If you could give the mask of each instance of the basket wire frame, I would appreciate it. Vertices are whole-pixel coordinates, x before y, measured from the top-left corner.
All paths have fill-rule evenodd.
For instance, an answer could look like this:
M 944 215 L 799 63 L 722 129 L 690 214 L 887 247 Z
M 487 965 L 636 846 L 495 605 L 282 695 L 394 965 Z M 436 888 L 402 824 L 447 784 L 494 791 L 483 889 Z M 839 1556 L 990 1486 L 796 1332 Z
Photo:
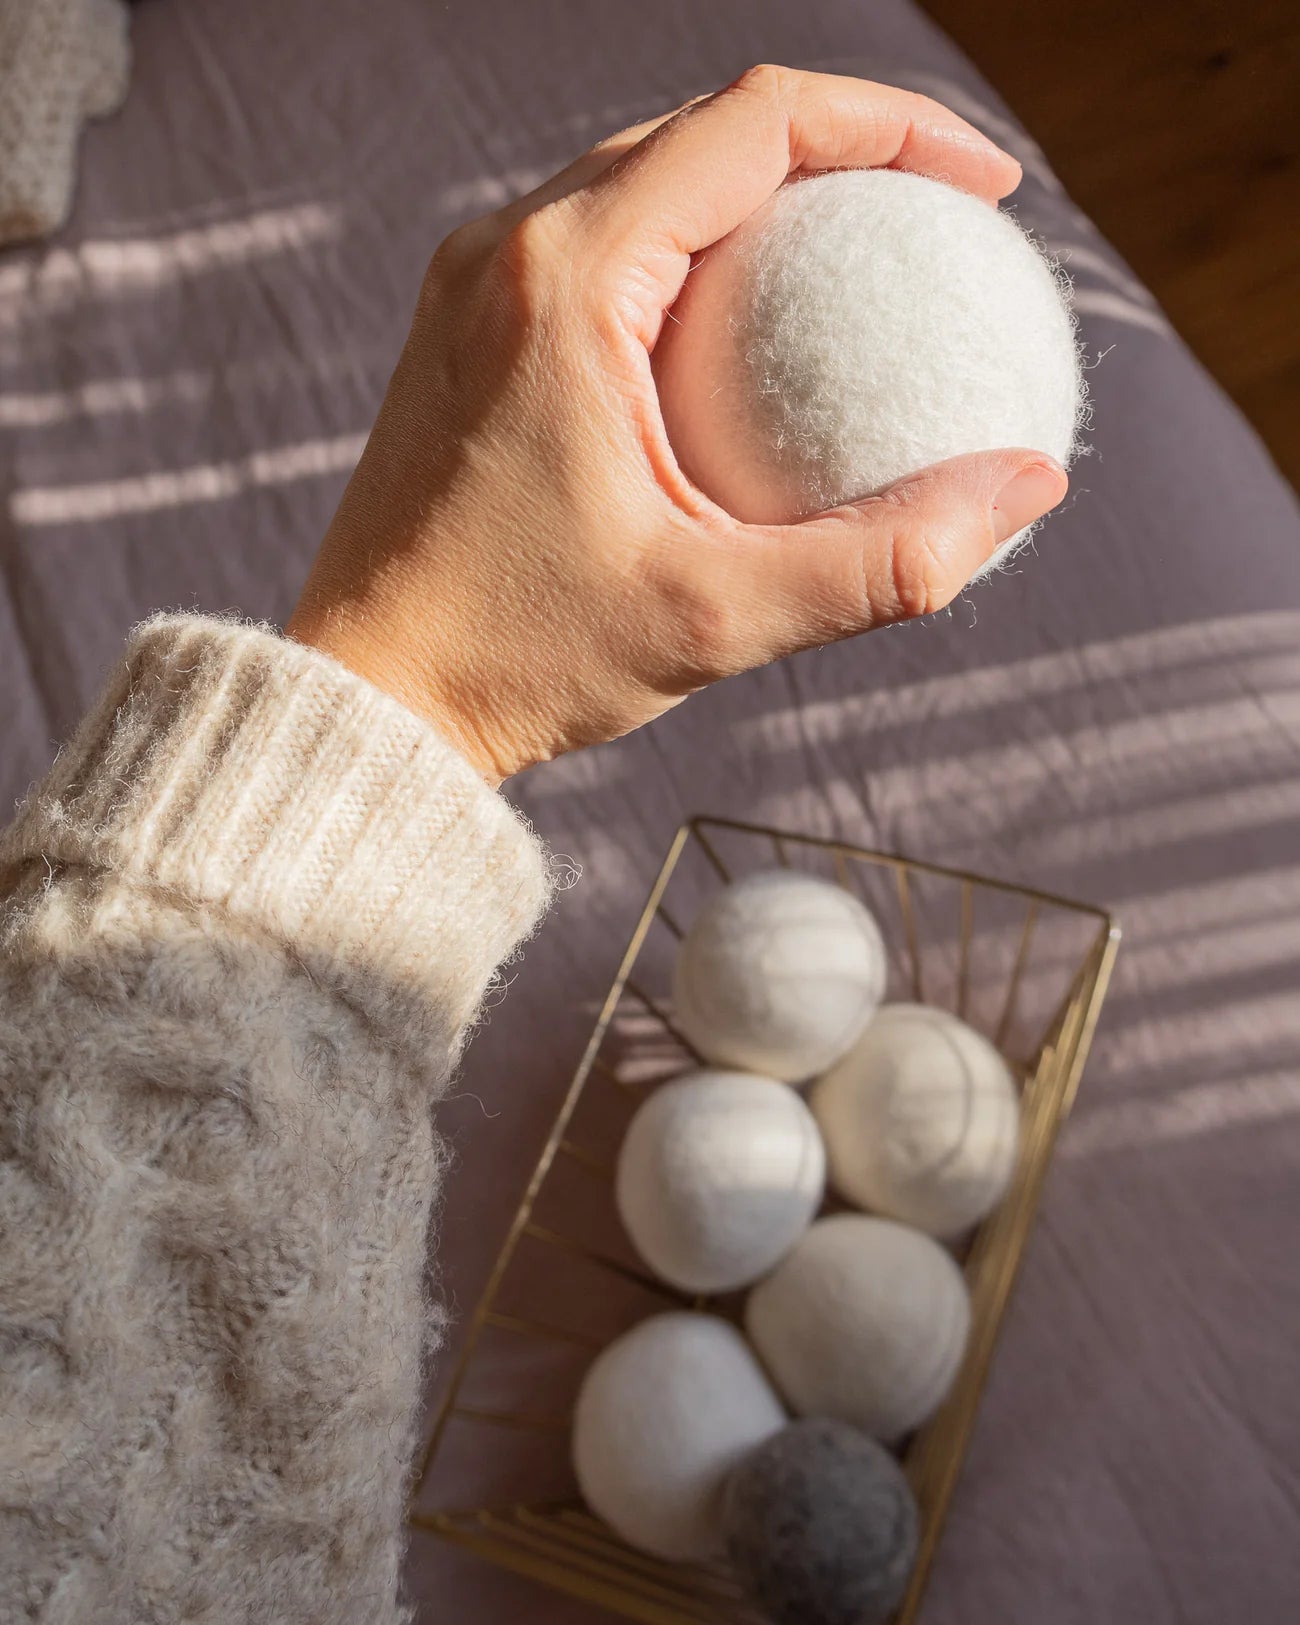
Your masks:
M 1021 1134 L 1017 1164 L 1004 1200 L 974 1231 L 961 1257 L 971 1297 L 971 1332 L 962 1367 L 943 1406 L 906 1444 L 901 1457 L 921 1510 L 918 1560 L 893 1625 L 914 1625 L 1060 1125 L 1073 1104 L 1120 940 L 1120 928 L 1106 911 L 1046 892 L 845 843 L 725 818 L 696 817 L 677 830 L 483 1292 L 436 1416 L 416 1481 L 410 1522 L 515 1572 L 647 1625 L 761 1625 L 761 1619 L 726 1569 L 673 1565 L 633 1550 L 575 1499 L 426 1511 L 420 1495 L 452 1421 L 553 1437 L 554 1450 L 567 1453 L 568 1416 L 467 1403 L 461 1396 L 482 1338 L 488 1330 L 593 1356 L 609 1341 L 582 1328 L 509 1313 L 500 1307 L 501 1287 L 523 1241 L 580 1258 L 611 1277 L 655 1297 L 660 1308 L 711 1307 L 709 1300 L 684 1294 L 592 1245 L 535 1220 L 535 1207 L 547 1181 L 565 1167 L 612 1184 L 615 1165 L 569 1136 L 570 1123 L 586 1089 L 615 1089 L 643 1098 L 647 1087 L 626 1081 L 601 1053 L 613 1019 L 629 1001 L 671 1040 L 686 1065 L 694 1054 L 665 1007 L 634 974 L 648 935 L 656 921 L 680 941 L 683 925 L 665 906 L 665 894 L 684 857 L 698 851 L 720 885 L 734 879 L 722 844 L 743 837 L 764 854 L 764 866 L 828 860 L 836 880 L 852 892 L 862 872 L 890 873 L 901 938 L 901 983 L 912 999 L 926 1001 L 927 979 L 916 893 L 919 884 L 938 882 L 958 890 L 957 964 L 949 1003 L 962 1018 L 969 1013 L 978 898 L 994 895 L 1019 910 L 1018 934 L 997 1019 L 987 1035 L 1004 1051 L 1044 919 L 1066 915 L 1089 928 L 1077 966 L 1028 1054 L 1011 1062 L 1021 1082 Z

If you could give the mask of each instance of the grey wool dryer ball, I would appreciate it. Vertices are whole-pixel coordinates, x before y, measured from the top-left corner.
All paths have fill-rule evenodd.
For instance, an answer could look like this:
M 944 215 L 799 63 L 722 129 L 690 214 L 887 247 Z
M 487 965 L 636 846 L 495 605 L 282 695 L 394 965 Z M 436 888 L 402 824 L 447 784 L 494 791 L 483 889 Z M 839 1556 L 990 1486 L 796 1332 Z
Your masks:
M 746 523 L 782 523 L 880 491 L 907 475 L 955 455 L 1005 447 L 1037 449 L 1068 465 L 1085 412 L 1085 390 L 1067 283 L 1010 214 L 938 180 L 891 169 L 835 171 L 786 184 L 693 268 L 655 352 L 655 372 L 665 427 L 680 464 L 704 493 Z M 1025 538 L 1024 531 L 1004 544 L 986 571 Z
M 729 1558 L 745 1590 L 776 1625 L 880 1625 L 894 1612 L 906 1589 L 918 1551 L 919 1517 L 913 1493 L 897 1460 L 877 1442 L 848 1424 L 818 1418 L 796 1421 L 758 1447 L 731 1474 L 723 1495 L 723 1528 Z
M 832 1065 L 857 1039 L 884 995 L 887 956 L 877 924 L 865 906 L 844 888 L 805 873 L 782 869 L 753 874 L 722 889 L 700 910 L 680 946 L 675 964 L 673 990 L 675 1018 L 683 1034 L 707 1063 L 760 1074 L 787 1083 L 802 1082 Z

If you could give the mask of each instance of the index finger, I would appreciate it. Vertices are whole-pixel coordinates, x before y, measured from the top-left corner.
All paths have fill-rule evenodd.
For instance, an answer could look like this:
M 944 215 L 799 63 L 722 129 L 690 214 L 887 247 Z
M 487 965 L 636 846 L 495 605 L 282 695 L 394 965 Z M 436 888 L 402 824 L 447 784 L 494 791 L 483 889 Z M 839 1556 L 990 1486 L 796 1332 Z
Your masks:
M 600 248 L 621 265 L 630 262 L 651 278 L 650 292 L 662 311 L 676 297 L 689 267 L 690 255 L 714 244 L 741 223 L 793 174 L 839 168 L 895 167 L 933 176 L 994 203 L 1017 186 L 1021 172 L 1017 161 L 956 114 L 922 95 L 850 77 L 765 66 L 752 69 L 720 93 L 689 106 L 662 124 L 570 199 Z
M 700 96 L 665 112 L 615 132 L 599 141 L 564 168 L 533 189 L 500 208 L 490 217 L 499 235 L 503 235 L 529 214 L 588 185 L 662 125 L 697 103 L 711 98 Z

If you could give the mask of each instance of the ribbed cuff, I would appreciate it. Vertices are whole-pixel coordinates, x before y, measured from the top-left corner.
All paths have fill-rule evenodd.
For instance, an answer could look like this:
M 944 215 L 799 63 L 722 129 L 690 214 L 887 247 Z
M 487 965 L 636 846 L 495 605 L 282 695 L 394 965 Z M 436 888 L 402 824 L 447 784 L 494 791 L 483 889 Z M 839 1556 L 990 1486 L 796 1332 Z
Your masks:
M 262 628 L 197 617 L 165 615 L 140 626 L 100 700 L 0 841 L 0 859 L 91 867 L 229 914 L 271 934 L 368 1006 L 407 993 L 437 1004 L 437 1026 L 453 1033 L 472 1018 L 492 972 L 537 924 L 551 890 L 544 850 L 523 821 L 446 742 L 397 702 L 329 658 Z

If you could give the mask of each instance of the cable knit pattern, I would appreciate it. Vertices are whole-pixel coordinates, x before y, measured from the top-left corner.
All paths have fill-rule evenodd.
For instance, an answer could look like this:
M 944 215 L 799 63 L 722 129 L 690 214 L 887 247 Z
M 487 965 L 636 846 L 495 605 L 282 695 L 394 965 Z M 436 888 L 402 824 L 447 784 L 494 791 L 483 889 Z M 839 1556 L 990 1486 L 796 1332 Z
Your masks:
M 83 120 L 112 113 L 125 97 L 129 75 L 129 15 L 122 0 L 0 0 L 0 243 L 48 235 L 66 220 L 73 192 L 77 143 Z
M 0 1593 L 0 1621 L 98 1625 L 386 1624 L 406 1617 L 397 1599 L 401 1517 L 424 1355 L 440 1321 L 423 1288 L 426 1226 L 443 1158 L 429 1116 L 496 966 L 537 922 L 550 890 L 542 849 L 504 801 L 418 719 L 326 658 L 258 628 L 173 616 L 142 627 L 103 697 L 0 842 Z

